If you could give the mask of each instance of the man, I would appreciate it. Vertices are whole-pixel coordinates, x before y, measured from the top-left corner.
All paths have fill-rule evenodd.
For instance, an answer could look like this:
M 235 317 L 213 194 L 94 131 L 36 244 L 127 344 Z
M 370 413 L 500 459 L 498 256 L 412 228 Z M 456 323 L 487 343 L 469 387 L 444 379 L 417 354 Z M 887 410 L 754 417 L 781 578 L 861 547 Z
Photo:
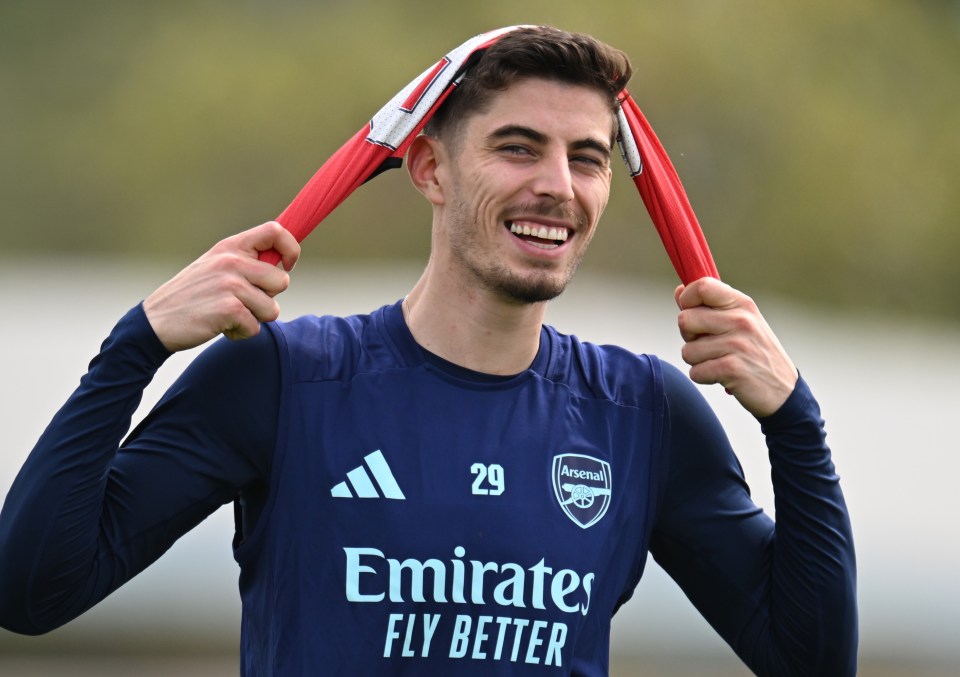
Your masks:
M 776 525 L 754 505 L 722 428 L 687 377 L 653 357 L 587 344 L 542 325 L 547 301 L 563 292 L 593 236 L 609 195 L 617 97 L 631 75 L 625 55 L 586 36 L 533 27 L 510 33 L 490 47 L 407 152 L 410 180 L 433 206 L 432 253 L 421 279 L 403 300 L 361 317 L 310 317 L 279 324 L 276 296 L 286 288 L 300 248 L 289 232 L 271 222 L 224 240 L 133 309 L 116 327 L 76 392 L 49 426 L 11 490 L 0 520 L 2 625 L 18 632 L 43 633 L 80 614 L 162 554 L 177 538 L 228 500 L 238 506 L 235 545 L 243 603 L 242 674 L 607 674 L 610 617 L 631 595 L 650 551 L 751 669 L 762 674 L 853 674 L 856 655 L 854 557 L 850 526 L 814 398 L 750 298 L 709 277 L 676 289 L 684 358 L 696 383 L 719 383 L 759 420 L 770 448 L 778 510 Z M 143 388 L 169 353 L 201 344 L 220 334 L 243 341 L 218 341 L 197 359 L 119 449 Z M 281 254 L 283 270 L 257 260 L 269 248 Z

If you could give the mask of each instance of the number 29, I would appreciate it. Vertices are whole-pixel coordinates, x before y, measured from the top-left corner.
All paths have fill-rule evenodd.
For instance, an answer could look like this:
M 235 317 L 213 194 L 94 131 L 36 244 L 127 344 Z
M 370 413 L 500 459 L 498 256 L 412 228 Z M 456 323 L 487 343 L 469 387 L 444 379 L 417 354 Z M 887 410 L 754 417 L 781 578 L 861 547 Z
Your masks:
M 472 493 L 475 495 L 490 495 L 497 496 L 502 495 L 505 489 L 504 476 L 504 469 L 498 464 L 485 465 L 480 463 L 474 463 L 470 469 L 471 474 L 476 475 L 472 485 Z

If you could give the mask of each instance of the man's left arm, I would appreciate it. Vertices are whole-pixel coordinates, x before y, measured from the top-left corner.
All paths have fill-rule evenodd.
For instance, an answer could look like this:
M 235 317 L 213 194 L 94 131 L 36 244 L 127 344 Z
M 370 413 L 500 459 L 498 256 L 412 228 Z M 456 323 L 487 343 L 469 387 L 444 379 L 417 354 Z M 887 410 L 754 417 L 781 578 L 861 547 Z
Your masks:
M 750 297 L 713 278 L 703 278 L 688 285 L 676 287 L 675 298 L 680 309 L 678 324 L 684 343 L 682 358 L 691 367 L 689 373 L 691 380 L 702 385 L 720 384 L 748 411 L 759 419 L 771 415 L 780 409 L 794 390 L 799 377 L 797 369 Z
M 851 674 L 855 673 L 857 633 L 855 586 L 855 559 L 850 522 L 815 399 L 751 299 L 717 280 L 704 279 L 677 290 L 684 359 L 691 366 L 690 379 L 703 384 L 719 383 L 759 420 L 769 448 L 776 505 L 776 525 L 753 504 L 738 462 L 717 419 L 694 387 L 675 370 L 665 369 L 665 386 L 670 412 L 667 444 L 670 450 L 669 471 L 651 550 L 655 556 L 738 653 L 758 674 Z

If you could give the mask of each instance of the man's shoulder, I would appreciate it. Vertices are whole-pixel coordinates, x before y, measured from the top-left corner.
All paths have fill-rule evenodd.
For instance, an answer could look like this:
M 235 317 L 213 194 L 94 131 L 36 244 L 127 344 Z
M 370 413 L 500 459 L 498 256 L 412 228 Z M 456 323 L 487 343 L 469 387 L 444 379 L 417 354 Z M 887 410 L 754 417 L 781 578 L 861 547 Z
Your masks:
M 302 343 L 308 346 L 315 345 L 316 339 L 340 336 L 359 338 L 363 332 L 373 321 L 374 313 L 359 314 L 342 316 L 336 315 L 303 315 L 290 320 L 280 320 L 269 325 L 274 332 L 280 334 L 287 343 Z
M 620 405 L 648 408 L 662 395 L 662 372 L 660 359 L 653 355 L 636 353 L 621 346 L 583 341 L 574 335 L 561 333 L 548 325 L 547 330 L 551 334 L 554 354 L 548 374 L 549 378 L 567 384 L 570 388 L 586 397 L 610 400 Z
M 383 312 L 383 308 L 372 312 L 345 316 L 329 315 L 304 315 L 288 321 L 280 321 L 267 325 L 277 340 L 282 361 L 282 366 L 290 370 L 296 380 L 314 380 L 345 379 L 362 367 L 360 363 L 373 361 L 392 362 L 392 353 L 388 350 L 379 350 L 384 344 L 382 333 L 382 323 L 378 317 Z

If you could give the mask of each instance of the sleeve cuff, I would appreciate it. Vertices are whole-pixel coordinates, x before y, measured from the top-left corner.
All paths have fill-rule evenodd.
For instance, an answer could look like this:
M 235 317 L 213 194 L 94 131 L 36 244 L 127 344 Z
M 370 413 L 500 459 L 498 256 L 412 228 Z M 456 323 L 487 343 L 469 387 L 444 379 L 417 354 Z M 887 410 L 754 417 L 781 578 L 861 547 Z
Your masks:
M 163 345 L 150 324 L 146 316 L 142 302 L 132 308 L 118 321 L 102 349 L 106 349 L 109 344 L 135 346 L 139 349 L 140 356 L 147 368 L 157 369 L 173 354 Z
M 764 433 L 769 434 L 778 430 L 784 430 L 803 423 L 814 423 L 818 427 L 822 425 L 819 405 L 803 377 L 800 375 L 793 391 L 781 407 L 775 412 L 769 416 L 758 418 Z

